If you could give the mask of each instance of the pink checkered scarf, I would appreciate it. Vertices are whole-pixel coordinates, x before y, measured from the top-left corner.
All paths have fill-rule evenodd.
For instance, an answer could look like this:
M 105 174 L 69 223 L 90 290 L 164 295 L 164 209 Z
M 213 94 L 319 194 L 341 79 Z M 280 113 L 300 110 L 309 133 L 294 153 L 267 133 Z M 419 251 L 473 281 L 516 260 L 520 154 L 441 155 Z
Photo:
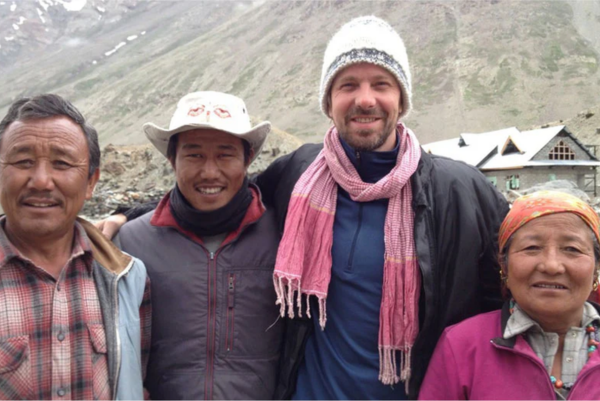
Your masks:
M 380 367 L 379 380 L 384 384 L 394 384 L 402 379 L 407 387 L 410 376 L 410 364 L 411 350 L 418 333 L 418 301 L 420 289 L 420 275 L 417 262 L 413 235 L 414 217 L 411 204 L 412 196 L 410 177 L 416 171 L 420 156 L 420 145 L 413 133 L 400 122 L 397 127 L 400 143 L 400 150 L 396 165 L 389 174 L 374 184 L 363 182 L 342 147 L 335 126 L 328 131 L 324 140 L 324 148 L 295 185 L 288 210 L 284 233 L 278 252 L 274 274 L 274 282 L 282 317 L 287 310 L 289 318 L 294 318 L 295 308 L 302 317 L 301 294 L 318 297 L 320 326 L 324 330 L 326 322 L 326 301 L 328 288 L 331 277 L 333 230 L 338 185 L 348 192 L 354 201 L 366 202 L 389 197 L 389 202 L 384 231 L 385 246 L 383 283 L 380 316 L 379 341 Z M 401 351 L 400 375 L 398 375 L 396 351 Z M 306 313 L 310 317 L 310 302 L 307 302 Z

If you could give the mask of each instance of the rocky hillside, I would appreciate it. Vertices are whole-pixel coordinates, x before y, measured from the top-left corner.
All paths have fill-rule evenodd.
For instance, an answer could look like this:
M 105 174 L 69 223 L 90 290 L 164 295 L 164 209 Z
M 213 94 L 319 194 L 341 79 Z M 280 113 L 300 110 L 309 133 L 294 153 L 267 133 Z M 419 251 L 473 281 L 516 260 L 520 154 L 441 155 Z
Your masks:
M 545 124 L 526 128 L 529 129 L 533 129 L 542 127 L 562 125 L 566 125 L 568 128 L 583 144 L 597 147 L 596 154 L 600 159 L 600 105 L 599 105 L 583 110 L 573 117 L 562 120 L 553 121 Z
M 373 14 L 385 18 L 404 36 L 413 68 L 415 110 L 407 120 L 423 143 L 455 136 L 461 132 L 479 132 L 509 126 L 528 126 L 567 118 L 600 102 L 600 76 L 598 55 L 600 24 L 597 2 L 566 0 L 533 1 L 523 0 L 365 1 L 211 1 L 69 0 L 5 1 L 0 2 L 0 114 L 18 96 L 45 91 L 59 92 L 75 101 L 98 128 L 103 144 L 144 144 L 141 125 L 148 121 L 166 125 L 177 100 L 189 91 L 208 89 L 230 92 L 245 98 L 251 113 L 304 140 L 319 141 L 330 123 L 318 110 L 317 99 L 322 56 L 329 37 L 345 22 L 358 15 Z

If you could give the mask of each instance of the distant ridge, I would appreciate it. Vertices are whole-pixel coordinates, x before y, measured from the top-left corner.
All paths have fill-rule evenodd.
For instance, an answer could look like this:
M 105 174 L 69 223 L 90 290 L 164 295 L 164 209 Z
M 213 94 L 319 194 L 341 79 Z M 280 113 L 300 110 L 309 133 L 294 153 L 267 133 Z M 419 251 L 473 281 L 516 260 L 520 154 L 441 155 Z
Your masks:
M 251 113 L 306 141 L 320 141 L 330 123 L 318 110 L 317 94 L 323 52 L 331 35 L 348 19 L 369 13 L 385 18 L 401 33 L 407 45 L 414 83 L 414 110 L 406 121 L 423 143 L 453 137 L 462 132 L 483 132 L 510 126 L 526 127 L 567 118 L 600 103 L 599 44 L 589 39 L 600 30 L 600 7 L 590 7 L 586 1 L 467 0 L 418 2 L 410 1 L 302 1 L 149 2 L 137 0 L 88 0 L 80 11 L 67 11 L 55 5 L 54 11 L 44 11 L 45 23 L 39 17 L 40 1 L 18 2 L 13 12 L 11 0 L 0 7 L 0 114 L 18 96 L 41 92 L 57 92 L 73 99 L 100 131 L 102 144 L 139 144 L 145 141 L 140 126 L 148 121 L 167 125 L 178 99 L 189 91 L 210 89 L 231 92 L 245 99 Z

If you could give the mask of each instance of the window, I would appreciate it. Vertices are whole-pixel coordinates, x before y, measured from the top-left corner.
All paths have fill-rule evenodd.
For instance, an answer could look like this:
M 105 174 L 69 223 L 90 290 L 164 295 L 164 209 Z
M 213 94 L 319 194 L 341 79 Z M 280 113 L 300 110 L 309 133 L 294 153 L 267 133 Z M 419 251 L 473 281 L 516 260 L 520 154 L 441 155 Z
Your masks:
M 570 147 L 561 140 L 549 153 L 549 160 L 575 160 L 575 156 L 574 152 L 570 148 Z
M 505 155 L 513 153 L 520 153 L 519 149 L 518 149 L 514 143 L 515 142 L 510 141 L 510 142 L 506 144 L 505 148 L 502 154 Z
M 519 179 L 519 175 L 513 175 L 509 176 L 506 176 L 506 191 L 519 189 L 520 185 Z
M 555 181 L 556 179 L 556 174 L 549 174 L 549 179 L 547 180 L 551 181 Z
M 495 187 L 497 187 L 497 177 L 493 176 L 489 176 L 487 177 L 486 177 L 489 182 Z

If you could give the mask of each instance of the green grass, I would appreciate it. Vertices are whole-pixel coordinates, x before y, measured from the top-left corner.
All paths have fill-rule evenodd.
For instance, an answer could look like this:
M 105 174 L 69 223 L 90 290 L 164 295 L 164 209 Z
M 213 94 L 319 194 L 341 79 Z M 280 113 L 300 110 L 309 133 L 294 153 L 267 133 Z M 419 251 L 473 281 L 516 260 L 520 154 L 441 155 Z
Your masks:
M 243 71 L 239 76 L 233 83 L 231 87 L 231 92 L 235 94 L 241 93 L 248 85 L 253 79 L 256 72 L 257 65 L 255 65 Z
M 547 71 L 553 72 L 557 72 L 559 69 L 557 62 L 565 56 L 561 48 L 561 45 L 557 43 L 552 43 L 544 49 L 543 54 L 541 60 L 542 63 L 541 68 Z
M 513 75 L 511 69 L 509 59 L 505 59 L 500 63 L 500 67 L 496 75 L 495 81 L 496 83 L 496 95 L 502 95 L 512 90 L 512 89 L 516 83 L 516 79 Z
M 92 78 L 85 80 L 81 81 L 76 84 L 75 83 L 74 89 L 78 91 L 88 91 L 98 84 L 104 80 L 101 78 Z
M 464 94 L 464 100 L 467 102 L 478 105 L 488 105 L 493 103 L 494 97 L 489 88 L 481 84 L 479 80 L 479 74 L 483 68 L 480 68 L 476 74 L 472 74 L 468 79 Z
M 503 110 L 503 113 L 515 117 L 519 116 L 522 112 L 521 110 L 514 108 L 511 109 Z
M 524 58 L 521 62 L 520 67 L 521 71 L 525 72 L 528 76 L 537 77 L 541 76 L 539 71 L 537 71 L 533 70 L 531 66 L 529 64 L 528 60 Z
M 266 36 L 271 32 L 277 27 L 277 25 L 273 23 L 269 24 L 267 24 L 258 35 L 259 38 L 262 38 Z
M 595 74 L 598 70 L 598 63 L 597 61 L 593 63 L 591 62 L 584 63 L 584 66 L 588 69 L 588 73 L 591 74 Z
M 270 105 L 274 100 L 279 100 L 281 99 L 281 95 L 279 91 L 277 90 L 272 90 L 269 94 L 267 98 L 265 100 L 266 104 Z
M 298 72 L 299 72 L 303 69 L 304 65 L 301 63 L 297 63 L 289 70 L 285 73 L 284 77 L 292 77 L 296 76 Z
M 177 86 L 175 88 L 176 92 L 185 93 L 191 92 L 195 90 L 196 90 L 196 88 L 192 88 L 192 86 L 196 80 L 198 80 L 199 76 L 191 73 L 181 78 Z
M 562 79 L 565 80 L 578 77 L 580 76 L 579 69 L 578 67 L 574 65 L 570 65 L 563 69 L 562 74 Z

